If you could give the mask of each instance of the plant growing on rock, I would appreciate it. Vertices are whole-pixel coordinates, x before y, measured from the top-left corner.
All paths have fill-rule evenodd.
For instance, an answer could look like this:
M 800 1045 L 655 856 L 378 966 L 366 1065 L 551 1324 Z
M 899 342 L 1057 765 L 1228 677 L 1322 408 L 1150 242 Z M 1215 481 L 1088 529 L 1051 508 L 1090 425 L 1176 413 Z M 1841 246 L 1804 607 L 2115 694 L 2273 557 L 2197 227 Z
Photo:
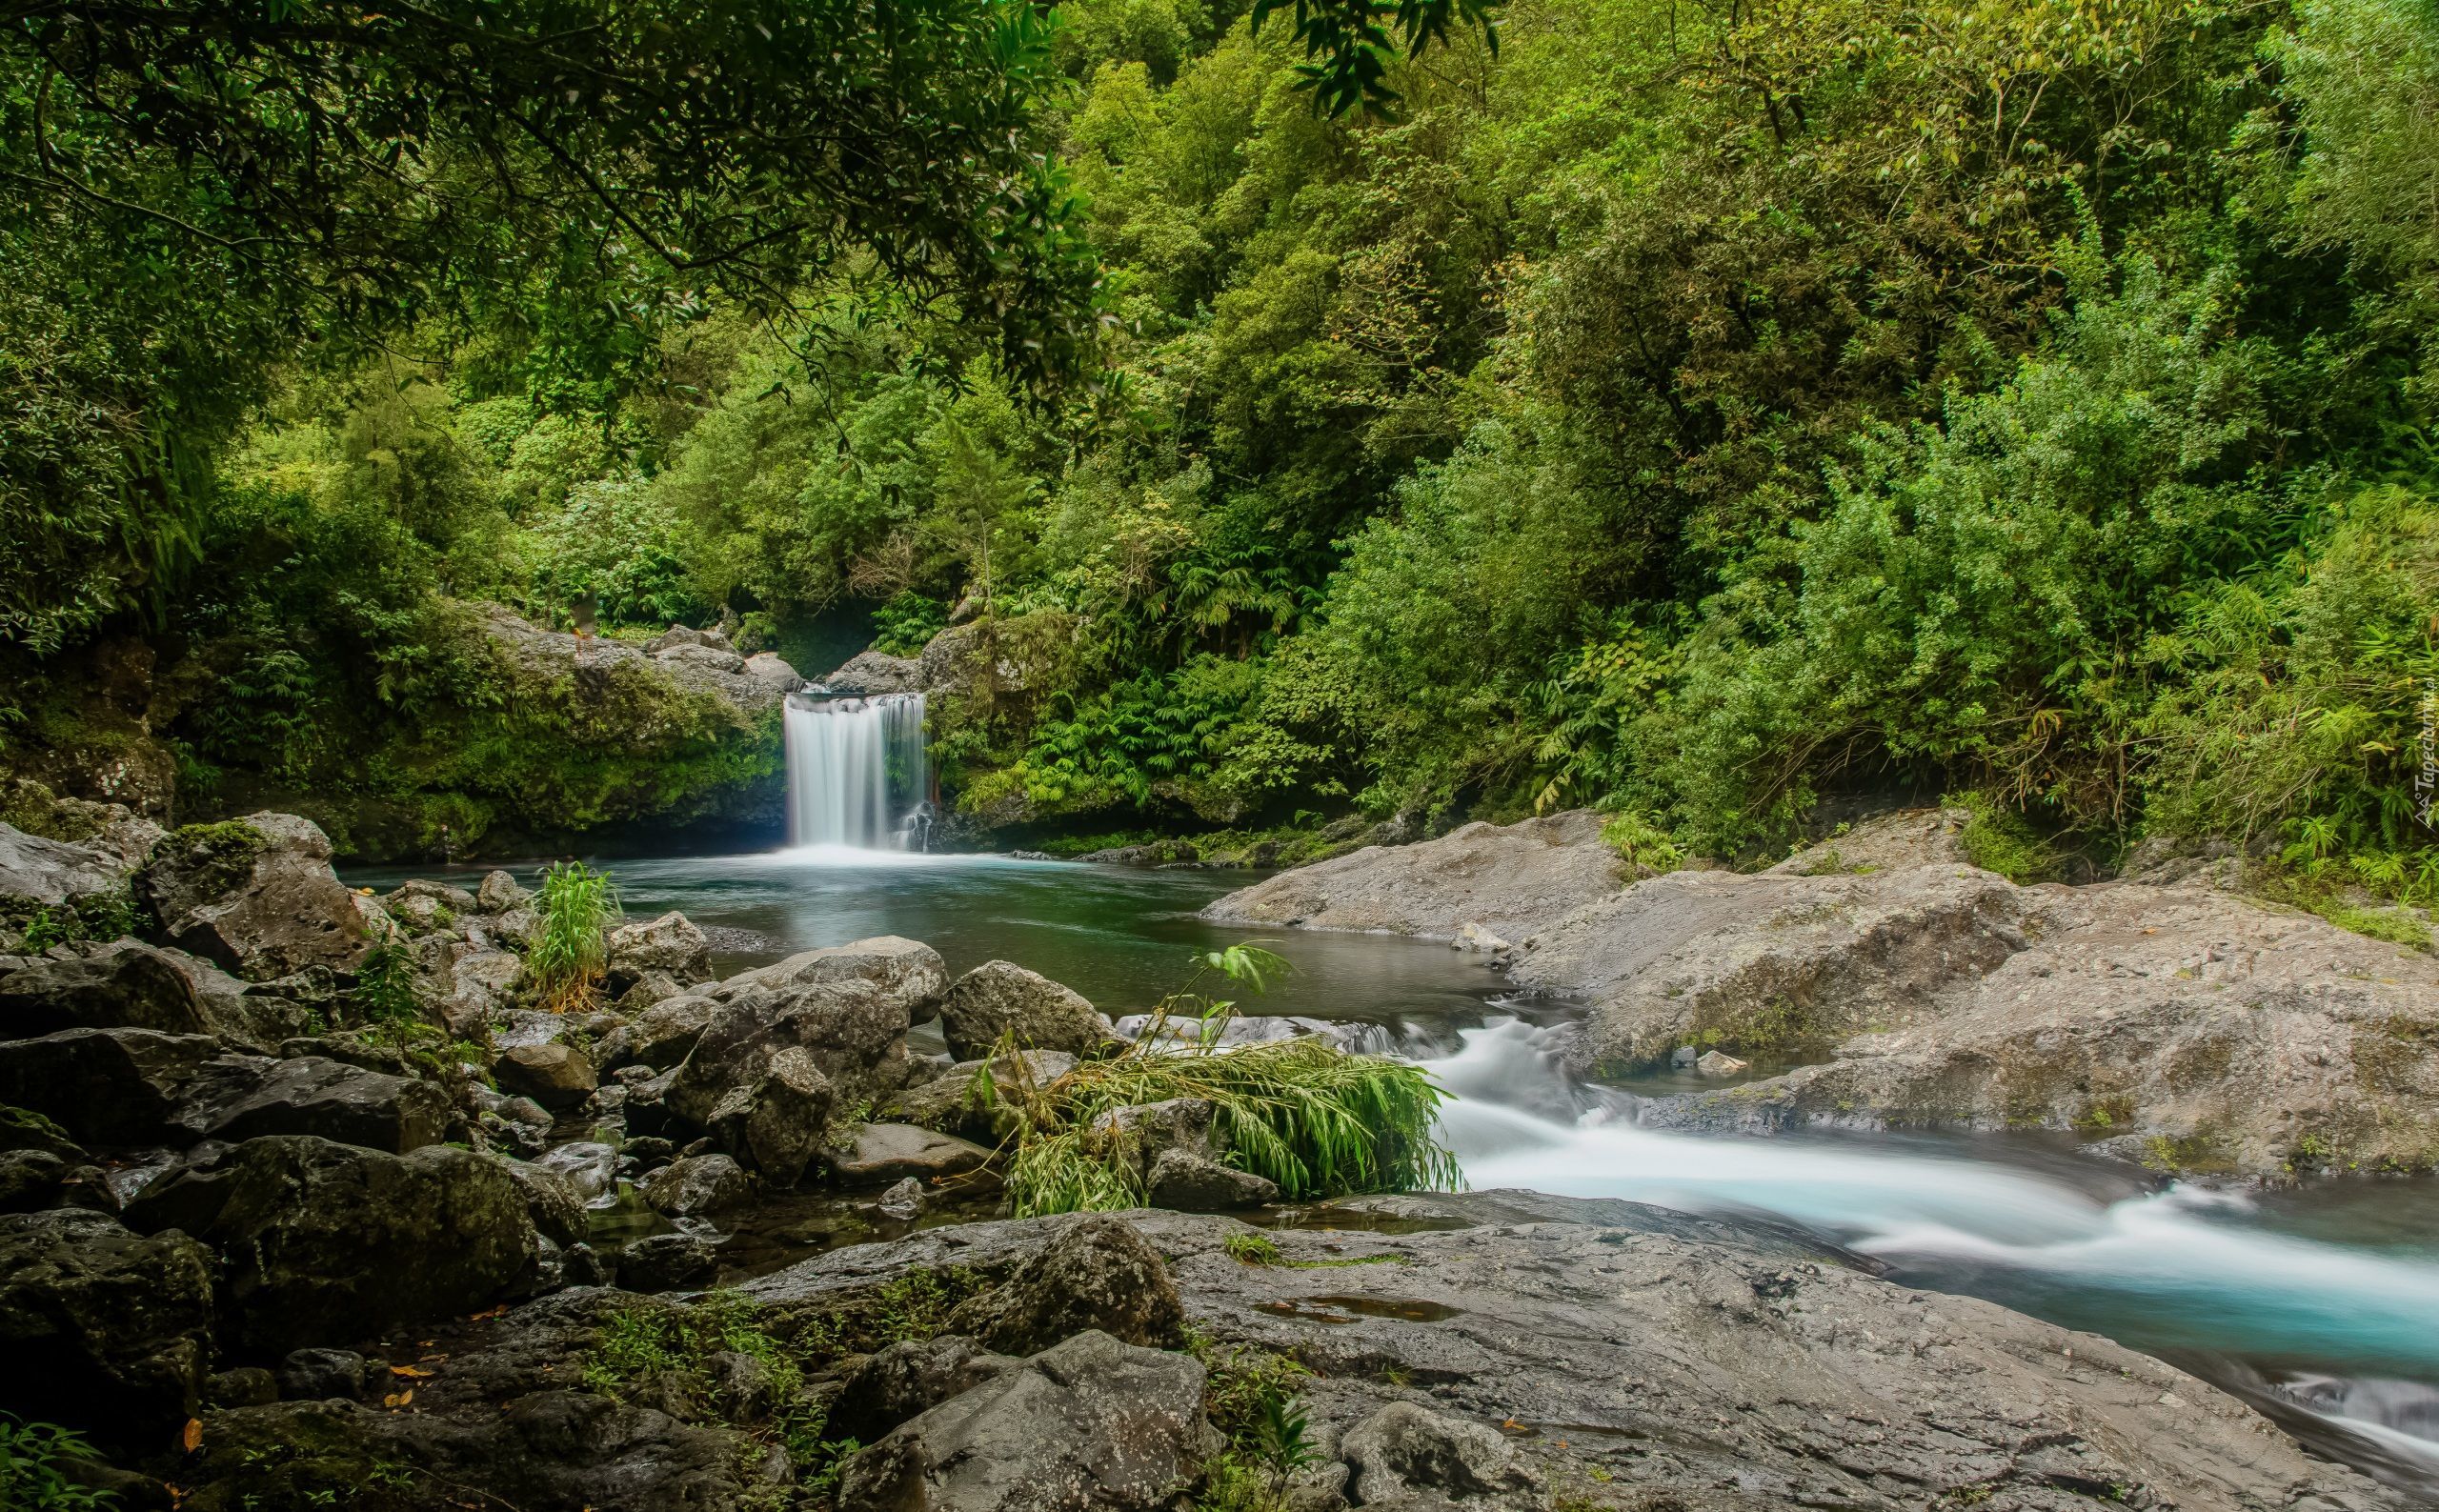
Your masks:
M 593 871 L 577 861 L 553 864 L 541 877 L 538 905 L 542 925 L 526 962 L 542 1007 L 560 1014 L 588 1008 L 598 999 L 606 972 L 605 928 L 622 912 L 609 874 Z
M 98 1458 L 79 1435 L 51 1423 L 27 1421 L 0 1413 L 0 1506 L 14 1512 L 78 1512 L 117 1507 L 115 1495 L 80 1484 L 68 1478 L 61 1467 L 69 1462 Z
M 1138 1040 L 1111 1058 L 1085 1062 L 1045 1085 L 1034 1086 L 1009 1042 L 1005 1058 L 1015 1068 L 1016 1153 L 1008 1183 L 1018 1216 L 1133 1206 L 1143 1201 L 1142 1173 L 1127 1135 L 1100 1124 L 1104 1114 L 1181 1098 L 1208 1100 L 1229 1163 L 1270 1179 L 1288 1197 L 1453 1186 L 1461 1179 L 1456 1159 L 1433 1136 L 1442 1091 L 1426 1070 L 1409 1063 L 1347 1052 L 1316 1036 L 1231 1048 L 1220 1042 L 1235 1004 L 1209 999 L 1189 990 L 1162 1001 Z M 1285 964 L 1265 950 L 1240 945 L 1200 958 L 1199 968 L 1259 987 L 1263 974 Z M 1197 1032 L 1182 1042 L 1166 1031 L 1171 1018 L 1191 1016 Z

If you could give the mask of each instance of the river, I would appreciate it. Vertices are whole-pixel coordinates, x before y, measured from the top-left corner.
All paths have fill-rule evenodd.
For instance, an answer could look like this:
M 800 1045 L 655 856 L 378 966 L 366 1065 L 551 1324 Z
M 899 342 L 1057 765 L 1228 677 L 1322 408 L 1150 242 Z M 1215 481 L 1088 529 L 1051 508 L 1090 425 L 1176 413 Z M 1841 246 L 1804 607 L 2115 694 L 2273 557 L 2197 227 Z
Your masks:
M 1639 1091 L 1575 1081 L 1551 1052 L 1549 1025 L 1566 1005 L 1510 1000 L 1479 957 L 1393 937 L 1293 933 L 1266 940 L 1294 969 L 1243 1010 L 1379 1023 L 1453 1094 L 1443 1129 L 1474 1188 L 1514 1187 L 1790 1221 L 1883 1263 L 1899 1282 L 1972 1294 L 2160 1356 L 2247 1398 L 2318 1449 L 2439 1505 L 2439 1181 L 2366 1179 L 2268 1193 L 2154 1182 L 2141 1171 L 2085 1159 L 2064 1140 L 2017 1136 L 1839 1134 L 1749 1138 L 1661 1133 L 1636 1125 Z M 893 933 L 927 941 L 957 971 L 1003 958 L 1072 985 L 1116 1018 L 1191 984 L 1196 954 L 1249 937 L 1246 929 L 1204 923 L 1194 911 L 1254 874 L 1123 868 L 816 847 L 756 856 L 609 862 L 630 917 L 676 909 L 713 932 L 723 975 L 799 950 Z M 351 873 L 350 883 L 386 888 L 408 877 L 447 875 L 430 867 Z

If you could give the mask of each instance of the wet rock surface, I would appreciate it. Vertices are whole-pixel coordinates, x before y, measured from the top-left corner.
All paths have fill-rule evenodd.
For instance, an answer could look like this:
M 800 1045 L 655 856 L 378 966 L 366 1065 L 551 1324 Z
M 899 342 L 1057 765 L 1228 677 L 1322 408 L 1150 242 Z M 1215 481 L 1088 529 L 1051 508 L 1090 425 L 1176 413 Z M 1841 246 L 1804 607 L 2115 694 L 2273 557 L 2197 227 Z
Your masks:
M 0 1407 L 29 1421 L 60 1421 L 116 1448 L 160 1449 L 197 1406 L 212 1352 L 211 1255 L 184 1234 L 139 1236 L 104 1214 L 63 1210 L 0 1217 Z
M 1093 1051 L 1114 1035 L 1111 1024 L 1079 993 L 1008 961 L 990 961 L 966 973 L 948 988 L 940 1002 L 941 1026 L 952 1053 L 963 1059 L 989 1055 L 1004 1037 L 1012 1037 L 1015 1047 L 1081 1055 Z
M 332 845 L 317 825 L 292 815 L 258 813 L 230 822 L 173 831 L 156 845 L 133 886 L 170 941 L 205 958 L 245 978 L 261 981 L 313 966 L 351 968 L 371 943 L 365 916 L 331 869 Z

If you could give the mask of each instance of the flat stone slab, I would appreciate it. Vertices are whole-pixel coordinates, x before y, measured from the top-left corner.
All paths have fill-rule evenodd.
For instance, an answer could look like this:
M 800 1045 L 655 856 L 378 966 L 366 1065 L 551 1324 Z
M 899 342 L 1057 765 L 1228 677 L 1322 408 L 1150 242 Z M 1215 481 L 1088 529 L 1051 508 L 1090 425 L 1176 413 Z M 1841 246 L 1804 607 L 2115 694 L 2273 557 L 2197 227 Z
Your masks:
M 852 1147 L 828 1153 L 827 1159 L 836 1178 L 846 1184 L 888 1184 L 909 1177 L 925 1179 L 963 1175 L 982 1167 L 991 1152 L 969 1140 L 909 1124 L 867 1123 L 858 1128 Z

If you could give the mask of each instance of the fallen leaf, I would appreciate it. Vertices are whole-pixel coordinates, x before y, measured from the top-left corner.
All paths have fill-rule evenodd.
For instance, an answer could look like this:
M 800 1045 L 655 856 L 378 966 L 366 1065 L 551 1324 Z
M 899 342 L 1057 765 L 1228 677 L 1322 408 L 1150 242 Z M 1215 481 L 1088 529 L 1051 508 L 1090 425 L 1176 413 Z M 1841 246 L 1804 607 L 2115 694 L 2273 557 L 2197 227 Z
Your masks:
M 433 1371 L 414 1365 L 392 1365 L 389 1372 L 394 1377 L 415 1379 L 424 1379 L 433 1376 Z
M 190 1418 L 183 1428 L 181 1441 L 183 1448 L 188 1452 L 193 1452 L 200 1447 L 203 1435 L 200 1420 Z
M 501 1304 L 468 1316 L 467 1321 L 484 1320 L 504 1316 L 509 1309 L 506 1304 Z
M 400 1393 L 386 1395 L 383 1400 L 385 1407 L 393 1409 L 402 1408 L 412 1402 L 414 1393 L 411 1387 L 405 1391 Z

